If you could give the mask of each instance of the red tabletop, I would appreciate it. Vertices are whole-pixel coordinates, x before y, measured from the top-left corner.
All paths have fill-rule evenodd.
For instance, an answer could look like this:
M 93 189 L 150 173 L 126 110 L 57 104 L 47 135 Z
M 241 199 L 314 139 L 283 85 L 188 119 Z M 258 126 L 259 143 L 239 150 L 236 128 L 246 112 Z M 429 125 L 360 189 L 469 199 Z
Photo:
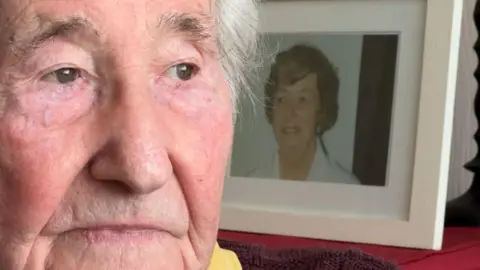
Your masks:
M 401 266 L 401 269 L 410 270 L 473 270 L 480 269 L 480 228 L 447 228 L 444 233 L 443 248 L 439 251 L 422 250 L 390 247 L 374 245 L 338 242 L 273 235 L 268 235 L 226 231 L 219 231 L 219 239 L 225 239 L 232 240 L 244 243 L 259 244 L 272 248 L 313 247 L 323 246 L 336 247 L 348 247 L 359 248 L 365 252 L 394 262 Z

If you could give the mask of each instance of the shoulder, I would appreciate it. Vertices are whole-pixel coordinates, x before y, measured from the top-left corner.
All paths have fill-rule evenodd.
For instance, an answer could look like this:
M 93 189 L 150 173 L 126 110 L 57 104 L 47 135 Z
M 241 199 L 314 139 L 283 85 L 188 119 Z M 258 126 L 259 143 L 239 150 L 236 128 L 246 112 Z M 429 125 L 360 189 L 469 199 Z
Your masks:
M 351 172 L 343 167 L 341 164 L 336 161 L 331 161 L 331 165 L 330 167 L 332 171 L 332 172 L 335 176 L 336 177 L 334 178 L 339 180 L 337 182 L 341 183 L 354 184 L 361 184 L 360 180 Z
M 275 158 L 276 157 L 272 156 L 267 159 L 263 160 L 264 161 L 257 164 L 257 165 L 245 173 L 245 177 L 253 177 L 268 178 L 274 176 L 272 175 L 274 163 Z
M 353 173 L 343 167 L 334 157 L 330 156 L 324 147 L 319 147 L 315 154 L 314 164 L 311 170 L 309 175 L 309 179 L 316 181 L 336 183 L 357 184 L 361 183 Z
M 315 180 L 323 182 L 341 183 L 348 184 L 361 184 L 358 178 L 351 172 L 343 167 L 337 160 L 326 153 L 320 149 L 320 151 L 317 151 L 315 158 L 315 164 L 312 171 L 310 172 L 309 179 Z

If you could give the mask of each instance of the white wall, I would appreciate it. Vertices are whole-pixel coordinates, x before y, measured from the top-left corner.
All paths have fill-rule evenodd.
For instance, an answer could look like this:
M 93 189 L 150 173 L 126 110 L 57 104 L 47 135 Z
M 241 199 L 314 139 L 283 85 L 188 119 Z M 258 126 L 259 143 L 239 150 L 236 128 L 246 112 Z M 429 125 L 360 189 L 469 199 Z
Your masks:
M 473 12 L 475 4 L 475 0 L 464 0 L 464 8 L 461 37 L 456 97 L 452 139 L 452 143 L 448 192 L 448 199 L 452 199 L 459 196 L 468 189 L 471 184 L 473 174 L 463 168 L 466 162 L 470 161 L 474 157 L 477 152 L 477 146 L 473 139 L 473 136 L 477 128 L 477 121 L 474 112 L 474 106 L 473 102 L 477 88 L 477 83 L 473 76 L 474 71 L 477 66 L 478 60 L 473 48 L 474 43 L 478 36 L 473 20 Z
M 363 37 L 359 35 L 326 35 L 285 34 L 270 36 L 266 42 L 267 52 L 278 52 L 300 43 L 314 45 L 321 49 L 338 70 L 340 81 L 339 100 L 339 117 L 335 126 L 324 135 L 324 141 L 331 155 L 345 168 L 351 170 L 353 162 L 353 157 L 358 90 L 361 62 L 361 57 Z M 240 117 L 236 126 L 231 169 L 231 175 L 243 176 L 245 172 L 250 170 L 265 159 L 271 157 L 276 145 L 271 128 L 266 119 L 263 108 L 263 102 L 264 96 L 263 85 L 260 85 L 252 88 L 257 98 L 253 106 L 250 100 L 244 100 L 240 107 Z M 259 74 L 261 84 L 265 82 L 269 69 L 269 65 Z

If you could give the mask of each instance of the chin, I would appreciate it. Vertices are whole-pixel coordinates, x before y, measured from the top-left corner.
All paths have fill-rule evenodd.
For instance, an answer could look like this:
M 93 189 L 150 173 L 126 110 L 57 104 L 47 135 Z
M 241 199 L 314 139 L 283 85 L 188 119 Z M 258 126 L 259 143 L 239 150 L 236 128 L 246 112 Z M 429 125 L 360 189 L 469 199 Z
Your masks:
M 280 144 L 279 143 L 280 148 L 291 148 L 289 149 L 299 148 L 305 145 L 305 143 L 301 138 L 300 136 L 285 136 L 282 140 Z
M 65 250 L 65 254 L 57 254 L 59 256 L 51 257 L 45 268 L 45 270 L 123 270 L 156 270 L 160 269 L 169 270 L 189 269 L 184 264 L 182 256 L 173 252 L 165 253 L 155 252 L 155 249 L 150 249 L 139 247 L 110 248 L 106 247 L 102 248 L 98 247 L 96 248 L 89 248 L 83 251 L 69 252 Z
M 95 243 L 75 239 L 71 240 L 65 240 L 54 245 L 47 259 L 44 270 L 149 270 L 156 270 L 160 269 L 165 270 L 196 269 L 193 262 L 189 262 L 182 253 L 180 247 L 173 241 L 169 241 L 168 239 L 148 241 L 120 241 L 116 242 L 108 241 Z M 40 269 L 36 267 L 32 269 Z

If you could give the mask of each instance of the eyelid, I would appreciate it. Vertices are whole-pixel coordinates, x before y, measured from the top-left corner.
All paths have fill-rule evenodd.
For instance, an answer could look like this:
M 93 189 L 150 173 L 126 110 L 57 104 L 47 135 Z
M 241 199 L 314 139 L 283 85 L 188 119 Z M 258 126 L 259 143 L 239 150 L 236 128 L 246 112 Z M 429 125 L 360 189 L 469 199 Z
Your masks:
M 183 58 L 185 59 L 178 60 L 171 63 L 163 68 L 164 72 L 162 73 L 165 73 L 172 68 L 181 64 L 189 64 L 195 66 L 199 71 L 201 66 L 201 65 L 198 60 L 191 58 Z
M 48 83 L 44 78 L 57 70 L 65 68 L 68 68 L 77 69 L 79 73 L 80 78 L 84 80 L 88 81 L 94 84 L 98 83 L 98 81 L 97 77 L 91 74 L 87 71 L 74 65 L 70 64 L 59 64 L 46 69 L 33 78 L 34 81 Z
M 66 68 L 77 69 L 80 71 L 84 71 L 83 69 L 78 67 L 75 65 L 64 63 L 60 64 L 57 64 L 43 70 L 39 73 L 38 74 L 35 79 L 41 79 L 47 75 L 57 70 Z
M 82 48 L 68 42 L 55 39 L 55 41 L 50 41 L 35 49 L 30 56 L 26 59 L 25 64 L 29 72 L 34 72 L 38 73 L 39 70 L 43 70 L 50 69 L 54 66 L 65 65 L 74 65 L 76 69 L 81 66 L 83 70 L 91 71 L 94 67 L 93 56 Z

